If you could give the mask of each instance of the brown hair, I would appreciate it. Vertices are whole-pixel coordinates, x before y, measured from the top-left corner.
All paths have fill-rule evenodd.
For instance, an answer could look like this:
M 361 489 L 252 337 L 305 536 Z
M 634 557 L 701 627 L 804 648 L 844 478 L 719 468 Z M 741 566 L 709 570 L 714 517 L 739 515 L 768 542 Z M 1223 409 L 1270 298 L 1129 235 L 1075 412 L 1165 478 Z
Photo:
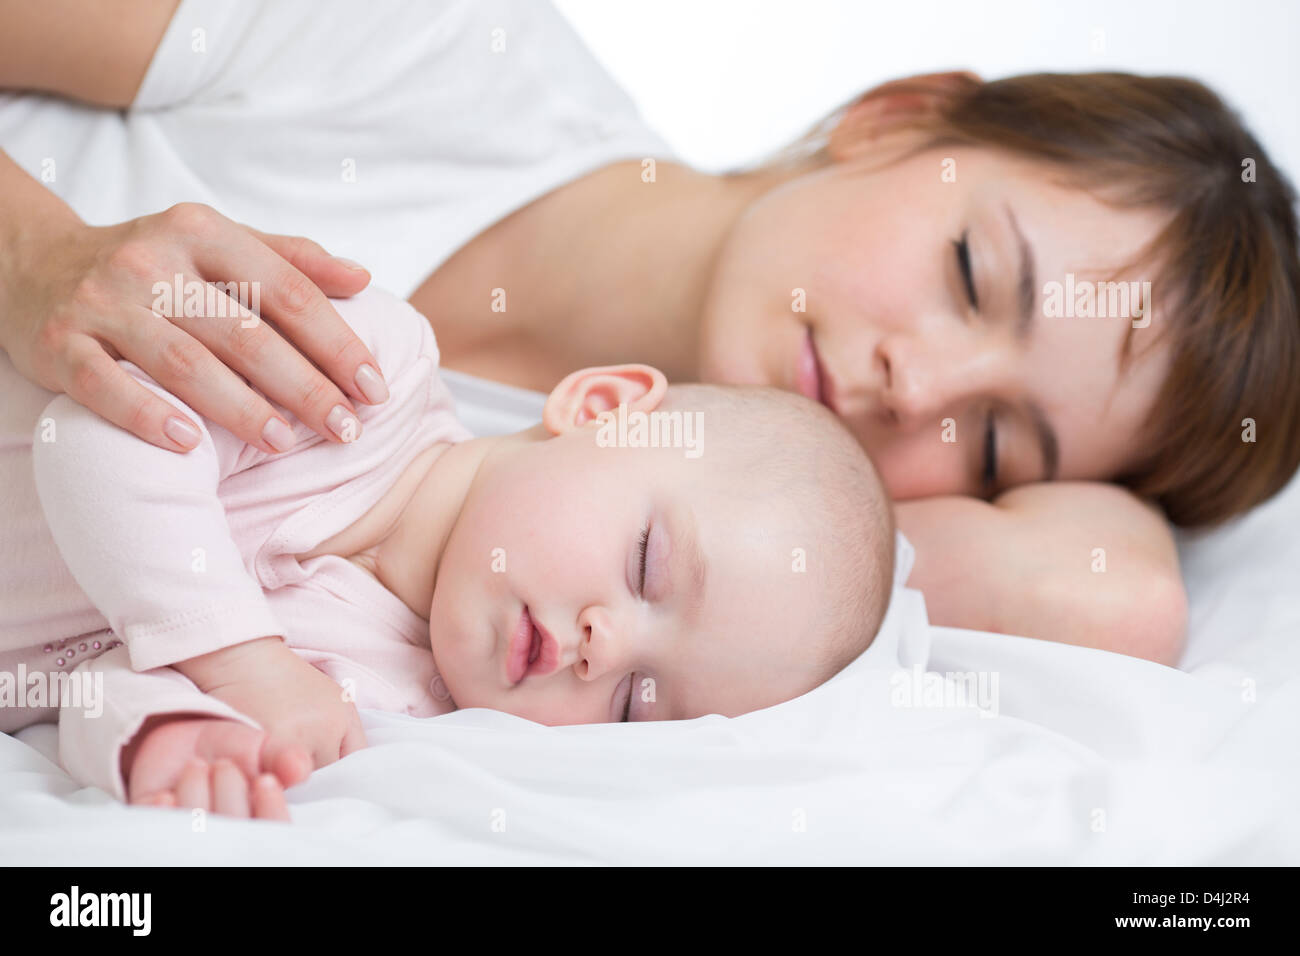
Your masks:
M 1116 205 L 1164 210 L 1171 217 L 1140 258 L 1162 263 L 1152 287 L 1177 291 L 1160 302 L 1172 333 L 1170 369 L 1140 436 L 1147 450 L 1140 461 L 1114 480 L 1161 505 L 1172 522 L 1190 526 L 1216 523 L 1244 511 L 1277 493 L 1300 466 L 1300 281 L 1294 189 L 1234 113 L 1207 87 L 1191 79 L 1114 73 L 1022 75 L 984 83 L 970 74 L 947 74 L 891 82 L 887 90 L 932 104 L 899 123 L 929 135 L 923 149 L 951 143 L 992 147 L 1057 165 L 1073 183 Z M 813 128 L 790 152 L 809 152 L 837 122 L 843 108 Z M 1254 442 L 1243 440 L 1248 418 L 1254 421 Z

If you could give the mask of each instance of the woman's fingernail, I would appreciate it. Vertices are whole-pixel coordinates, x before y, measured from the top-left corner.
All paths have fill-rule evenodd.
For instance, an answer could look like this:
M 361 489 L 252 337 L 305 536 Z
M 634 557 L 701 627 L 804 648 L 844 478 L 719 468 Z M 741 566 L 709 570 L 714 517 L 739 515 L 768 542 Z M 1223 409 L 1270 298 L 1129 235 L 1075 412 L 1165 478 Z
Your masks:
M 164 424 L 164 434 L 178 445 L 187 448 L 191 448 L 197 445 L 201 437 L 199 431 L 192 425 L 183 419 L 173 416 L 167 419 Z
M 360 366 L 356 373 L 355 380 L 357 386 L 370 404 L 378 404 L 387 401 L 389 397 L 389 391 L 382 377 L 374 367 L 367 363 Z
M 327 427 L 342 441 L 346 443 L 354 441 L 359 437 L 360 429 L 360 424 L 356 417 L 346 408 L 342 405 L 336 405 L 327 416 L 325 422 Z
M 296 443 L 292 430 L 285 422 L 278 418 L 274 417 L 267 421 L 262 432 L 262 437 L 265 442 L 278 452 L 283 453 L 293 448 Z
M 345 257 L 335 256 L 335 260 L 343 265 L 350 270 L 366 272 L 366 268 L 354 261 Z

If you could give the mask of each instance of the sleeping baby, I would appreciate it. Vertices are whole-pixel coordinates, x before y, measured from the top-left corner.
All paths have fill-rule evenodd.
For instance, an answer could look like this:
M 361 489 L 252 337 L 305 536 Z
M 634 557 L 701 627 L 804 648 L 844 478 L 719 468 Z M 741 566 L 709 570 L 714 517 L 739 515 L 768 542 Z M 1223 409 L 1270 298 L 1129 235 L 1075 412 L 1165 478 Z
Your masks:
M 895 538 L 889 502 L 865 453 L 828 410 L 802 397 L 770 389 L 667 384 L 660 371 L 640 364 L 584 369 L 567 376 L 549 395 L 541 424 L 516 434 L 473 438 L 456 419 L 428 322 L 399 298 L 372 289 L 334 306 L 377 357 L 391 392 L 386 404 L 360 407 L 350 444 L 328 443 L 298 424 L 292 450 L 272 455 L 205 421 L 129 362 L 123 368 L 203 424 L 200 446 L 182 456 L 144 443 L 62 396 L 54 398 L 18 377 L 0 354 L 6 425 L 26 421 L 21 443 L 5 434 L 0 476 L 6 484 L 5 599 L 0 605 L 0 674 L 72 674 L 94 684 L 100 699 L 0 706 L 0 731 L 58 719 L 60 758 L 73 776 L 130 802 L 287 819 L 283 788 L 365 744 L 357 707 L 429 717 L 468 707 L 493 708 L 548 725 L 742 715 L 802 695 L 840 671 L 872 642 L 890 599 Z

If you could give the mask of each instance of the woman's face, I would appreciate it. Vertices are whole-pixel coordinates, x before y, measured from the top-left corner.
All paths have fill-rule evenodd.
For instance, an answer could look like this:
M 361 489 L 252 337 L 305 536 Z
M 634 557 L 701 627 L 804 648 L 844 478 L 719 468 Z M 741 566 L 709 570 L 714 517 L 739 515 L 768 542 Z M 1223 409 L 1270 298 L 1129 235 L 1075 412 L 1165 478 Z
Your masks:
M 1161 326 L 1160 289 L 1149 274 L 1116 273 L 1156 234 L 1162 220 L 1152 212 L 1117 209 L 1053 180 L 1051 169 L 985 149 L 953 147 L 924 152 L 888 165 L 861 159 L 839 161 L 797 177 L 758 198 L 737 222 L 719 258 L 703 316 L 700 369 L 703 380 L 772 385 L 818 397 L 836 411 L 868 450 L 895 500 L 949 493 L 987 495 L 1014 485 L 1048 479 L 1107 480 L 1122 471 L 1141 451 L 1137 437 L 1167 369 L 1167 349 L 1149 346 Z M 1146 320 L 1131 306 L 1127 315 L 1104 317 L 1050 317 L 1044 287 L 1058 282 L 1062 292 L 1109 279 L 1151 283 L 1156 306 Z M 1132 355 L 1121 370 L 1121 350 L 1131 332 Z

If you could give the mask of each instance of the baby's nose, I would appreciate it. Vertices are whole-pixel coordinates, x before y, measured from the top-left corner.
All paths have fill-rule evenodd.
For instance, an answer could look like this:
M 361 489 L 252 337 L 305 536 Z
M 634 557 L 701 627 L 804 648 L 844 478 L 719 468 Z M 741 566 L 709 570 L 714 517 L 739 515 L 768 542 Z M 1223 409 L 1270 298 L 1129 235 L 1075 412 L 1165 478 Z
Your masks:
M 577 622 L 577 638 L 572 651 L 576 671 L 582 679 L 595 680 L 609 670 L 618 654 L 616 629 L 611 615 L 607 609 L 599 605 L 589 605 L 580 613 Z

